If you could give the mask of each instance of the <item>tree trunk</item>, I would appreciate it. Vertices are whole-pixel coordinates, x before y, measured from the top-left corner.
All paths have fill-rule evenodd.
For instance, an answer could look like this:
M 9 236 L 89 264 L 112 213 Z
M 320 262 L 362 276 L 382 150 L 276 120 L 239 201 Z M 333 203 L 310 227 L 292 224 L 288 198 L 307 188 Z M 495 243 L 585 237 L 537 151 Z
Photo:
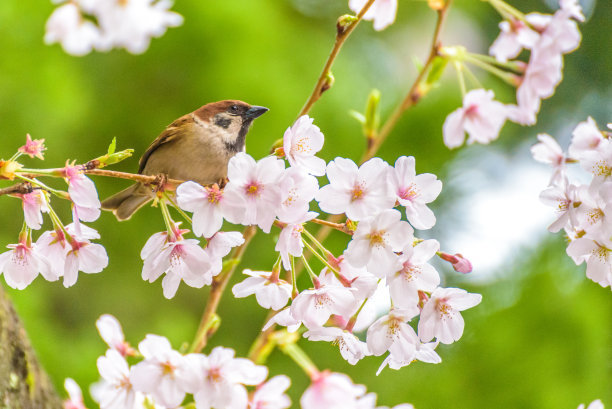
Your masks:
M 62 403 L 47 375 L 41 367 L 30 344 L 29 340 L 13 306 L 4 290 L 0 284 L 0 408 L 21 409 L 62 409 Z

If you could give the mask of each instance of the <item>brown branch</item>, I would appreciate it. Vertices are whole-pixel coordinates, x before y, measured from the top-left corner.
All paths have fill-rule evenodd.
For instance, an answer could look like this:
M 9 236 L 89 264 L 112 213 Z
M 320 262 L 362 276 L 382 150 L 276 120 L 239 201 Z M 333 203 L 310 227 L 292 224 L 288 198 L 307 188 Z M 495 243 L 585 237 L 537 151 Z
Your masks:
M 85 169 L 84 173 L 91 175 L 111 177 L 131 180 L 139 182 L 145 184 L 155 184 L 159 183 L 160 179 L 159 175 L 146 175 L 115 171 L 99 169 Z M 185 181 L 174 179 L 166 179 L 165 182 L 165 186 L 164 186 L 166 190 L 173 190 L 179 185 L 185 182 Z
M 329 220 L 324 220 L 315 218 L 315 219 L 310 220 L 310 222 L 321 225 L 325 226 L 328 228 L 337 230 L 345 233 L 351 235 L 354 233 L 350 230 L 346 224 L 338 223 L 333 222 Z
M 22 182 L 24 183 L 20 183 L 4 188 L 0 189 L 0 196 L 4 195 L 19 194 L 26 194 L 30 193 L 34 190 L 33 189 L 32 185 L 28 182 Z
M 363 18 L 375 0 L 369 0 L 357 15 L 356 19 L 345 23 L 340 20 L 344 17 L 340 18 L 337 25 L 337 33 L 334 45 L 314 88 L 311 94 L 300 112 L 298 116 L 306 115 L 325 91 L 329 89 L 332 85 L 331 68 L 344 43 Z
M 207 302 L 194 342 L 190 351 L 193 352 L 200 352 L 206 345 L 209 339 L 216 331 L 216 326 L 211 326 L 210 323 L 214 319 L 220 301 L 226 287 L 233 273 L 241 261 L 241 259 L 247 247 L 257 230 L 257 226 L 247 226 L 244 231 L 244 243 L 240 246 L 235 248 L 229 262 L 228 267 L 217 276 L 213 281 Z
M 429 54 L 424 66 L 420 71 L 403 101 L 399 104 L 384 124 L 380 131 L 369 146 L 361 159 L 361 164 L 374 156 L 382 144 L 386 139 L 404 112 L 418 103 L 425 94 L 420 88 L 420 86 L 424 78 L 435 58 L 439 53 L 441 32 L 452 0 L 448 0 L 441 9 L 437 10 L 437 19 L 431 46 Z

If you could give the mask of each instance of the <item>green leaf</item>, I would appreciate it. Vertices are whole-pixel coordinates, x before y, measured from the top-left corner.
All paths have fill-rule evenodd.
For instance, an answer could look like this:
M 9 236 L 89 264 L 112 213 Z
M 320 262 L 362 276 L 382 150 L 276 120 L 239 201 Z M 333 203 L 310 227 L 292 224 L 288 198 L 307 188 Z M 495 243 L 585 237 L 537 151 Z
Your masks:
M 108 155 L 113 155 L 111 154 L 115 153 L 116 147 L 116 137 L 114 137 L 110 145 L 109 146 L 108 151 Z

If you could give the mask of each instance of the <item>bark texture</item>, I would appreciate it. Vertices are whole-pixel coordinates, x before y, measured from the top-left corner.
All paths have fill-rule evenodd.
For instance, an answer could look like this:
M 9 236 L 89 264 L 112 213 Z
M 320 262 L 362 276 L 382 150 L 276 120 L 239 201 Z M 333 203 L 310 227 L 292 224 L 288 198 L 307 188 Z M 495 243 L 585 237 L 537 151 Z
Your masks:
M 0 284 L 0 409 L 62 409 L 62 403 L 47 375 L 40 366 L 24 329 L 13 306 L 4 290 Z

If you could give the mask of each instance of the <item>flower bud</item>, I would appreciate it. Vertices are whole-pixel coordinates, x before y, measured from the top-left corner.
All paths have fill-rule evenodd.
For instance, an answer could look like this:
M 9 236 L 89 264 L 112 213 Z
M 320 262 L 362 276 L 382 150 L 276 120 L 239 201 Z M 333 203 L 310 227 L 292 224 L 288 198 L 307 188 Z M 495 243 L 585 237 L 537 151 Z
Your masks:
M 453 255 L 447 254 L 449 253 L 439 252 L 438 254 L 442 259 L 451 263 L 455 271 L 465 274 L 472 272 L 472 265 L 470 261 L 462 256 L 461 254 L 457 253 Z
M 352 15 L 347 14 L 342 16 L 338 18 L 336 26 L 337 28 L 337 35 L 339 36 L 344 34 L 349 27 L 357 21 L 357 17 Z

